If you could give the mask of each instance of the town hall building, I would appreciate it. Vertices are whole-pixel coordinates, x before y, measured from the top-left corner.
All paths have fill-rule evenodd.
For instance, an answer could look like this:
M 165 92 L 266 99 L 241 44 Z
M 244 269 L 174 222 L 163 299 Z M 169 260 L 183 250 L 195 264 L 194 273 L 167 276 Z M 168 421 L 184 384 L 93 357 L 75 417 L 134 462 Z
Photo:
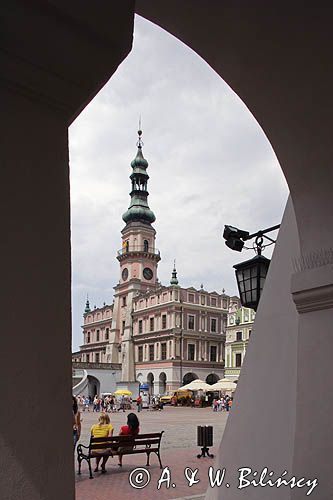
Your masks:
M 224 376 L 226 331 L 230 297 L 224 293 L 209 292 L 201 285 L 200 290 L 192 287 L 183 288 L 179 284 L 175 265 L 168 286 L 163 286 L 158 279 L 157 270 L 161 255 L 155 244 L 156 232 L 152 225 L 156 218 L 148 204 L 148 163 L 142 152 L 142 131 L 139 130 L 138 148 L 136 157 L 131 163 L 131 199 L 129 208 L 122 216 L 125 226 L 121 232 L 121 249 L 118 253 L 120 279 L 115 288 L 113 304 L 91 310 L 88 299 L 84 314 L 83 334 L 84 342 L 79 352 L 73 354 L 73 360 L 80 364 L 119 367 L 118 386 L 127 387 L 135 391 L 139 383 L 148 385 L 150 394 L 163 394 L 197 378 L 212 384 Z

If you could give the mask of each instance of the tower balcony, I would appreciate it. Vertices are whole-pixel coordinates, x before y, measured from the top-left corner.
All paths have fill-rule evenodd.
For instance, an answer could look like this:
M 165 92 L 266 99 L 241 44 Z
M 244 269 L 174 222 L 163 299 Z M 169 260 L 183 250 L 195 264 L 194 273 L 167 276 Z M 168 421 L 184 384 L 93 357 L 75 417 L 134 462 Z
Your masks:
M 152 259 L 158 261 L 161 259 L 159 250 L 155 248 L 149 247 L 145 245 L 140 246 L 139 244 L 135 246 L 125 246 L 117 252 L 117 259 L 120 261 L 128 257 L 140 257 L 140 258 L 144 257 Z

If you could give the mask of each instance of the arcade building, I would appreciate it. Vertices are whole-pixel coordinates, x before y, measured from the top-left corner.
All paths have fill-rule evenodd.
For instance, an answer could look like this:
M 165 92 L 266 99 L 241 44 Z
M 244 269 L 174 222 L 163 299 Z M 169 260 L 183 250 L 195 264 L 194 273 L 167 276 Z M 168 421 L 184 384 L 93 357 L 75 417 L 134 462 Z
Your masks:
M 136 156 L 132 163 L 130 205 L 122 217 L 125 225 L 121 232 L 121 248 L 117 253 L 120 269 L 120 281 L 115 287 L 113 304 L 91 310 L 88 298 L 84 314 L 83 334 L 84 342 L 79 352 L 73 353 L 73 360 L 77 366 L 118 366 L 121 373 L 118 378 L 117 386 L 126 387 L 137 393 L 138 383 L 148 385 L 150 394 L 163 394 L 197 378 L 212 384 L 224 376 L 226 331 L 230 297 L 224 293 L 208 292 L 202 285 L 199 290 L 193 287 L 183 288 L 179 284 L 175 265 L 168 286 L 163 286 L 159 281 L 157 275 L 158 264 L 161 259 L 160 252 L 155 246 L 156 232 L 152 225 L 156 218 L 148 204 L 148 163 L 142 152 L 142 131 L 138 130 L 138 148 Z

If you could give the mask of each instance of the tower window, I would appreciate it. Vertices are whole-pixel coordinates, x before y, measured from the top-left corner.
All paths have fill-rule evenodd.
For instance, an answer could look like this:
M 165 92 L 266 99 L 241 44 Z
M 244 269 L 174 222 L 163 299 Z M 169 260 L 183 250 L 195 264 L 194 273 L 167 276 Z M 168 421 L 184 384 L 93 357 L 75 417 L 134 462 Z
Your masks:
M 98 342 L 100 339 L 100 332 L 98 329 L 96 332 L 96 341 Z
M 164 315 L 162 315 L 162 329 L 166 329 L 167 327 L 167 317 L 164 313 Z
M 241 367 L 242 363 L 242 354 L 240 353 L 236 353 L 236 367 Z
M 125 321 L 122 321 L 122 336 L 124 334 L 125 328 Z
M 105 340 L 108 340 L 109 338 L 109 328 L 106 328 L 105 336 Z
M 166 343 L 161 343 L 161 358 L 162 360 L 166 360 L 167 358 L 167 354 Z
M 201 305 L 205 305 L 205 296 L 201 296 Z
M 122 299 L 122 306 L 126 306 L 127 301 L 126 300 L 126 296 L 123 296 Z
M 95 362 L 98 363 L 100 362 L 100 354 L 99 353 L 95 353 Z
M 88 331 L 86 335 L 86 343 L 90 343 L 90 331 Z
M 195 345 L 193 344 L 188 344 L 188 360 L 194 360 L 195 358 Z
M 217 306 L 217 302 L 216 298 L 211 298 L 211 305 L 212 307 L 216 307 Z
M 149 244 L 147 240 L 144 240 L 144 252 L 148 252 L 149 248 Z
M 138 332 L 140 335 L 143 331 L 143 324 L 142 320 L 139 320 L 138 325 Z
M 217 322 L 216 318 L 212 318 L 211 321 L 211 332 L 216 333 L 217 329 Z
M 241 332 L 236 332 L 236 341 L 242 341 L 242 332 L 240 331 Z
M 188 294 L 188 302 L 193 303 L 194 303 L 194 294 Z
M 154 317 L 151 317 L 150 320 L 150 331 L 154 331 Z
M 188 329 L 190 330 L 194 330 L 194 321 L 195 317 L 192 315 L 188 315 Z

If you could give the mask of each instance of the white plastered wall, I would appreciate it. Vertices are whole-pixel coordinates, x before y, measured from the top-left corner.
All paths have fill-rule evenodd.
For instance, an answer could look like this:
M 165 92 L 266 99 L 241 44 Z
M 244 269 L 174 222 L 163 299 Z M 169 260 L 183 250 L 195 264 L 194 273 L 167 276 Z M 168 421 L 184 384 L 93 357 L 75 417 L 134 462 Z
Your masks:
M 208 488 L 206 500 L 233 500 L 243 498 L 246 490 L 246 500 L 290 500 L 290 489 L 250 487 L 243 491 L 238 490 L 238 467 L 249 467 L 260 472 L 265 466 L 279 475 L 285 470 L 291 471 L 292 467 L 296 411 L 296 361 L 298 326 L 298 315 L 290 291 L 290 282 L 292 271 L 292 256 L 299 253 L 298 235 L 292 203 L 289 199 L 286 209 L 261 301 L 238 384 L 234 403 L 219 450 L 215 466 L 227 469 L 226 482 L 230 482 L 230 487 Z M 279 308 L 275 307 L 278 300 Z

